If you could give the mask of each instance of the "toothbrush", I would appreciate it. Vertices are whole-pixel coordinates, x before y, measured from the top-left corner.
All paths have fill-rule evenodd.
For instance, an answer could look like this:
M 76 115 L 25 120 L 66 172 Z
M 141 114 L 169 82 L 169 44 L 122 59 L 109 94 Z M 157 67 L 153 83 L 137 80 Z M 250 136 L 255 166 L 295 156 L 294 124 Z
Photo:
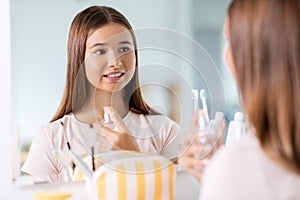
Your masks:
M 69 164 L 66 159 L 66 158 L 63 154 L 61 150 L 56 147 L 54 147 L 52 151 L 52 152 L 57 159 L 61 164 L 62 166 L 65 170 L 67 174 L 68 180 L 72 180 L 72 176 L 71 176 L 69 168 L 68 169 Z
M 65 140 L 67 144 L 68 150 L 71 150 L 71 148 L 66 132 L 65 127 L 63 122 L 61 121 L 60 123 L 63 129 L 63 135 Z M 73 172 L 76 166 L 74 162 L 72 162 L 72 168 Z
M 208 108 L 207 109 L 206 97 L 206 93 L 204 89 L 201 89 L 200 92 L 200 97 L 202 101 L 202 107 L 203 109 L 206 122 L 207 123 L 209 123 Z
M 199 107 L 198 101 L 199 93 L 197 89 L 192 89 L 192 97 L 194 109 L 194 113 L 195 112 L 199 109 Z
M 192 89 L 192 97 L 194 108 L 194 112 L 198 112 L 199 108 L 199 102 L 198 104 L 199 95 L 199 91 L 196 89 Z M 202 115 L 199 115 L 198 118 L 198 122 L 197 122 L 199 130 L 204 130 L 205 128 L 205 121 Z
M 70 158 L 71 156 L 72 161 L 77 165 L 75 166 L 78 166 L 87 177 L 91 179 L 93 175 L 93 172 L 92 171 L 87 164 L 83 161 L 81 157 L 80 157 L 71 150 L 68 151 Z
M 60 122 L 63 128 L 63 132 L 64 138 L 65 139 L 67 144 L 68 150 L 69 155 L 72 160 L 72 167 L 74 171 L 75 166 L 78 166 L 87 177 L 91 179 L 93 174 L 93 173 L 86 163 L 83 161 L 81 157 L 80 157 L 72 151 L 68 138 L 66 132 L 65 127 L 63 122 Z
M 95 171 L 95 158 L 94 151 L 94 147 L 91 148 L 92 156 L 92 170 Z

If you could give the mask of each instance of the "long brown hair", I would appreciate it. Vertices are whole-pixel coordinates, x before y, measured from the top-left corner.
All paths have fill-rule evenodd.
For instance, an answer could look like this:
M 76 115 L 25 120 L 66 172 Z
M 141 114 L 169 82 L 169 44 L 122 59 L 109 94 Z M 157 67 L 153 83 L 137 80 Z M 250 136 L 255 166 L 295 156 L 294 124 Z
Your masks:
M 241 97 L 243 108 L 246 114 L 249 124 L 254 130 L 264 151 L 275 160 L 290 170 L 300 174 L 300 56 L 300 0 L 234 0 L 229 7 L 229 22 L 230 42 L 234 61 L 236 69 L 236 78 Z
M 52 122 L 75 110 L 80 109 L 86 102 L 87 98 L 91 95 L 89 89 L 89 83 L 86 77 L 85 68 L 82 64 L 83 64 L 86 47 L 86 42 L 89 36 L 97 29 L 106 24 L 113 22 L 117 23 L 125 27 L 130 31 L 134 44 L 136 63 L 136 69 L 132 79 L 130 81 L 125 87 L 125 96 L 126 102 L 129 102 L 129 109 L 134 112 L 140 114 L 150 114 L 155 113 L 143 100 L 139 86 L 138 69 L 138 58 L 136 40 L 132 27 L 126 18 L 119 12 L 111 7 L 101 6 L 91 6 L 76 15 L 71 25 L 68 40 L 68 55 L 67 72 L 66 83 L 62 100 L 57 112 L 51 120 Z

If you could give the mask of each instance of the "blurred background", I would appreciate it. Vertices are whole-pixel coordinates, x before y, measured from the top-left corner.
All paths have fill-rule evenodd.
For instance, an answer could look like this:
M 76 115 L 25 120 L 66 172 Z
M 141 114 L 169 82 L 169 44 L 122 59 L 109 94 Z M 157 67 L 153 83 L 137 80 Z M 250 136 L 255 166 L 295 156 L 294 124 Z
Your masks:
M 91 5 L 108 5 L 123 13 L 137 32 L 138 45 L 144 43 L 146 39 L 155 40 L 155 37 L 146 37 L 143 30 L 150 27 L 161 30 L 166 34 L 173 34 L 175 38 L 181 38 L 185 45 L 181 50 L 184 54 L 188 52 L 189 59 L 185 59 L 179 55 L 162 50 L 154 49 L 141 49 L 139 54 L 140 76 L 143 95 L 148 103 L 156 109 L 167 115 L 181 126 L 183 130 L 187 130 L 190 116 L 193 110 L 191 95 L 191 88 L 206 89 L 209 109 L 211 117 L 216 110 L 224 111 L 227 122 L 233 118 L 233 114 L 240 109 L 238 95 L 235 83 L 224 62 L 223 55 L 223 50 L 226 43 L 223 36 L 223 25 L 226 17 L 226 13 L 230 0 L 125 0 L 104 0 L 100 1 L 82 0 L 63 1 L 55 0 L 29 0 L 23 1 L 11 0 L 12 68 L 12 96 L 13 130 L 19 134 L 23 152 L 27 151 L 38 128 L 42 125 L 48 123 L 55 113 L 62 98 L 66 73 L 67 37 L 71 22 L 74 17 L 78 12 Z M 171 41 L 174 43 L 178 42 L 177 46 L 181 46 L 181 41 Z M 166 39 L 166 43 L 171 42 Z M 22 159 L 26 158 L 26 153 Z

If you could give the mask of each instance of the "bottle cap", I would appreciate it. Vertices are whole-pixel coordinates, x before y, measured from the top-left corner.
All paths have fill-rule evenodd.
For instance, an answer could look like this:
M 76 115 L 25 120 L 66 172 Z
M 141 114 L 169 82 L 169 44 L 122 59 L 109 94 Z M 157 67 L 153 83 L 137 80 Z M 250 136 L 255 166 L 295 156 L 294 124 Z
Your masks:
M 234 120 L 237 121 L 242 121 L 244 116 L 242 112 L 236 112 L 234 115 Z
M 218 122 L 218 120 L 222 120 L 224 117 L 224 113 L 220 111 L 216 111 L 215 116 L 215 118 Z

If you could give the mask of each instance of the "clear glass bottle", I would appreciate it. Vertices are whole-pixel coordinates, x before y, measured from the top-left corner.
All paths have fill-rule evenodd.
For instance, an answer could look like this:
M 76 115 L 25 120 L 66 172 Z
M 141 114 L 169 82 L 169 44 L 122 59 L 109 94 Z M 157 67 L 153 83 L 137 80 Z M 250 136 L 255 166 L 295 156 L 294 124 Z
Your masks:
M 115 126 L 108 113 L 104 110 L 104 116 L 102 117 L 105 117 L 101 120 L 98 120 L 97 123 L 105 126 L 111 129 L 114 129 L 115 127 Z M 104 133 L 102 133 L 99 129 L 99 134 L 103 136 L 105 136 Z
M 208 155 L 210 151 L 212 151 L 214 147 L 217 143 L 219 138 L 222 134 L 222 125 L 224 117 L 224 113 L 219 111 L 218 110 L 215 114 L 215 115 L 214 119 L 210 120 L 208 127 L 207 135 L 206 136 L 204 141 L 200 141 L 203 145 L 201 150 L 198 156 L 200 160 L 204 158 Z
M 97 145 L 94 145 L 95 150 L 96 148 L 96 153 L 103 152 L 107 151 L 112 149 L 113 146 L 111 142 L 108 141 L 105 134 L 99 129 L 96 131 L 98 132 L 96 133 L 100 135 L 100 137 L 96 136 Z M 109 128 L 110 129 L 114 130 L 115 128 L 115 126 L 108 113 L 104 110 L 103 120 L 97 120 L 97 123 L 105 126 Z

